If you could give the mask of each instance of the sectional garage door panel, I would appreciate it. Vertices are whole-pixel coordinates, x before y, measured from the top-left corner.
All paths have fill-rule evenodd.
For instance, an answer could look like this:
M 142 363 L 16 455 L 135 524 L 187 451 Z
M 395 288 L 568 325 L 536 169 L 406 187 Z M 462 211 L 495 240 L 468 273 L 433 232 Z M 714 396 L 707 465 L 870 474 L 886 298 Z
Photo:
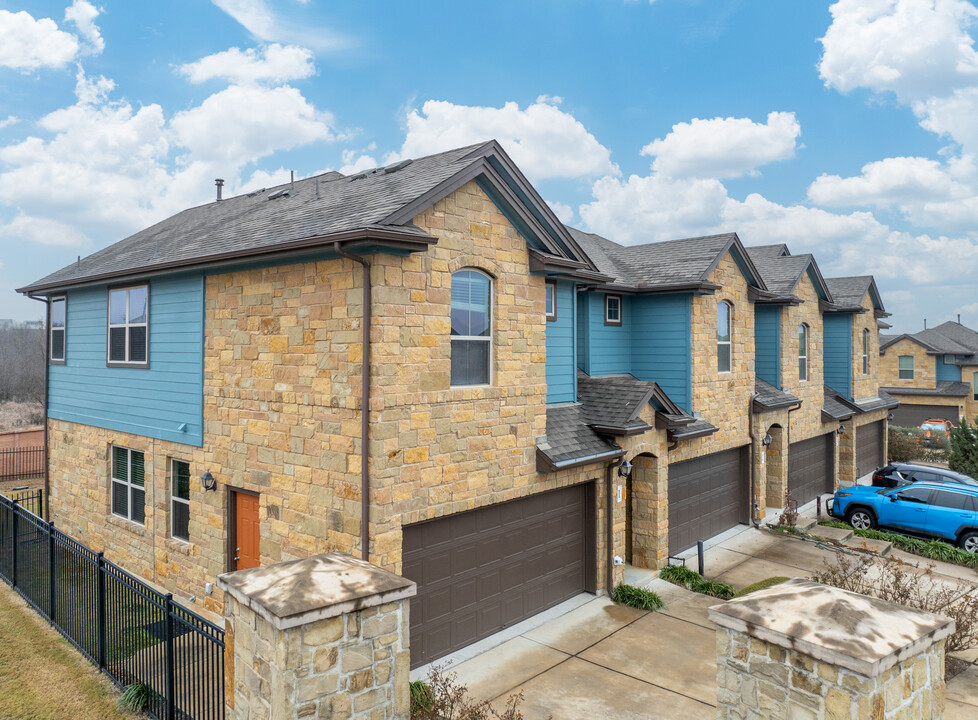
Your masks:
M 819 494 L 834 492 L 834 432 L 794 443 L 789 445 L 788 480 L 788 489 L 797 506 L 801 506 L 816 498 Z
M 857 478 L 870 473 L 884 464 L 883 451 L 883 421 L 856 427 L 856 446 Z
M 894 418 L 891 424 L 903 427 L 917 427 L 928 419 L 944 419 L 949 420 L 956 425 L 959 423 L 959 414 L 957 406 L 932 405 L 916 405 L 902 404 L 893 411 Z
M 695 545 L 698 540 L 707 539 L 749 520 L 749 492 L 746 447 L 713 454 L 669 465 L 669 553 L 675 554 Z
M 420 666 L 468 645 L 587 590 L 593 591 L 594 541 L 594 484 L 589 483 L 404 527 L 403 544 L 403 575 L 418 583 L 418 592 L 410 607 L 412 667 Z

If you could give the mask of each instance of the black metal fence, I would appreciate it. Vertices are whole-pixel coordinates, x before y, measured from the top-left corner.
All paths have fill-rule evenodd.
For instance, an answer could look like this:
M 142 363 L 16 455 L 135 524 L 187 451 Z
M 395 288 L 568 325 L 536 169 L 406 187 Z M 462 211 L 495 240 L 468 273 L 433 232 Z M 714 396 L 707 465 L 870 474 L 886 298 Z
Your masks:
M 0 449 L 0 479 L 11 479 L 36 477 L 44 474 L 45 460 L 43 445 L 36 447 Z
M 45 517 L 44 508 L 44 498 L 42 489 L 32 490 L 22 487 L 18 487 L 5 492 L 7 499 L 18 502 L 17 503 L 23 508 L 41 518 Z
M 171 594 L 163 595 L 54 527 L 10 498 L 0 495 L 0 575 L 87 658 L 121 687 L 140 683 L 151 697 L 145 710 L 159 720 L 224 720 L 224 630 L 173 601 Z

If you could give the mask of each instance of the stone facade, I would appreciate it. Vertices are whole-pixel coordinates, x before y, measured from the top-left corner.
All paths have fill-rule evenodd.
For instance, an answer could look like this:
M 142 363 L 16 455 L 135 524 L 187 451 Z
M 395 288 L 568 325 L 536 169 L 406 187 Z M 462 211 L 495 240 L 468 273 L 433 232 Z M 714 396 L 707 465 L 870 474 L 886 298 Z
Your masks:
M 879 383 L 885 387 L 916 388 L 928 388 L 932 389 L 936 387 L 936 377 L 935 356 L 927 354 L 926 349 L 915 341 L 903 339 L 887 347 L 879 359 Z M 899 356 L 912 356 L 914 360 L 914 379 L 899 379 Z
M 770 719 L 774 720 L 883 720 L 910 718 L 917 720 L 937 720 L 943 716 L 945 702 L 944 685 L 944 640 L 932 646 L 928 651 L 895 665 L 878 677 L 870 677 L 736 631 L 717 628 L 717 652 L 718 720 Z

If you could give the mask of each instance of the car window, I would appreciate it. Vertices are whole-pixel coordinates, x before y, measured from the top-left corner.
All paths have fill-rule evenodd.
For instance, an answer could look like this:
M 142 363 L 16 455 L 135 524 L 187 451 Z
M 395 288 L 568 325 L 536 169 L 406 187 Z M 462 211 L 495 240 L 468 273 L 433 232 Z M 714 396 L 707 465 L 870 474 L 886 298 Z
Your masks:
M 940 490 L 942 491 L 934 491 L 930 500 L 930 504 L 947 508 L 970 511 L 974 511 L 974 496 L 965 493 Z
M 928 488 L 911 487 L 902 490 L 896 493 L 896 497 L 904 501 L 924 504 L 928 504 L 929 498 L 932 491 Z
M 920 426 L 920 429 L 927 430 L 941 431 L 945 431 L 945 426 L 941 423 L 925 423 Z
M 969 476 L 961 475 L 954 475 L 952 476 L 945 476 L 944 478 L 946 482 L 956 483 L 974 486 L 978 486 L 978 481 L 977 481 Z
M 943 477 L 936 473 L 923 471 L 915 471 L 912 476 L 914 482 L 940 482 L 944 481 Z

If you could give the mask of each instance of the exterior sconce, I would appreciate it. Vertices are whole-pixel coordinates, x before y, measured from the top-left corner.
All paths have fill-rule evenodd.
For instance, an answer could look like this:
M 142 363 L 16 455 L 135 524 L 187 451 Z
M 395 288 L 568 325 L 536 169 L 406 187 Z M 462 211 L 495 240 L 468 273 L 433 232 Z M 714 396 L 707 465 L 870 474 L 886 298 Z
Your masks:
M 762 440 L 762 446 L 767 447 L 771 445 L 773 441 L 773 437 L 769 434 L 766 434 L 764 438 Z
M 632 469 L 632 465 L 629 461 L 625 460 L 619 465 L 618 473 L 621 477 L 626 478 L 629 476 Z
M 215 479 L 209 471 L 208 471 L 201 477 L 202 485 L 205 491 L 216 491 L 217 483 Z
M 890 412 L 888 415 L 887 419 L 892 422 L 894 419 L 894 413 Z
M 844 425 L 840 425 L 836 432 L 837 432 L 838 435 L 843 435 L 846 430 L 846 426 Z

